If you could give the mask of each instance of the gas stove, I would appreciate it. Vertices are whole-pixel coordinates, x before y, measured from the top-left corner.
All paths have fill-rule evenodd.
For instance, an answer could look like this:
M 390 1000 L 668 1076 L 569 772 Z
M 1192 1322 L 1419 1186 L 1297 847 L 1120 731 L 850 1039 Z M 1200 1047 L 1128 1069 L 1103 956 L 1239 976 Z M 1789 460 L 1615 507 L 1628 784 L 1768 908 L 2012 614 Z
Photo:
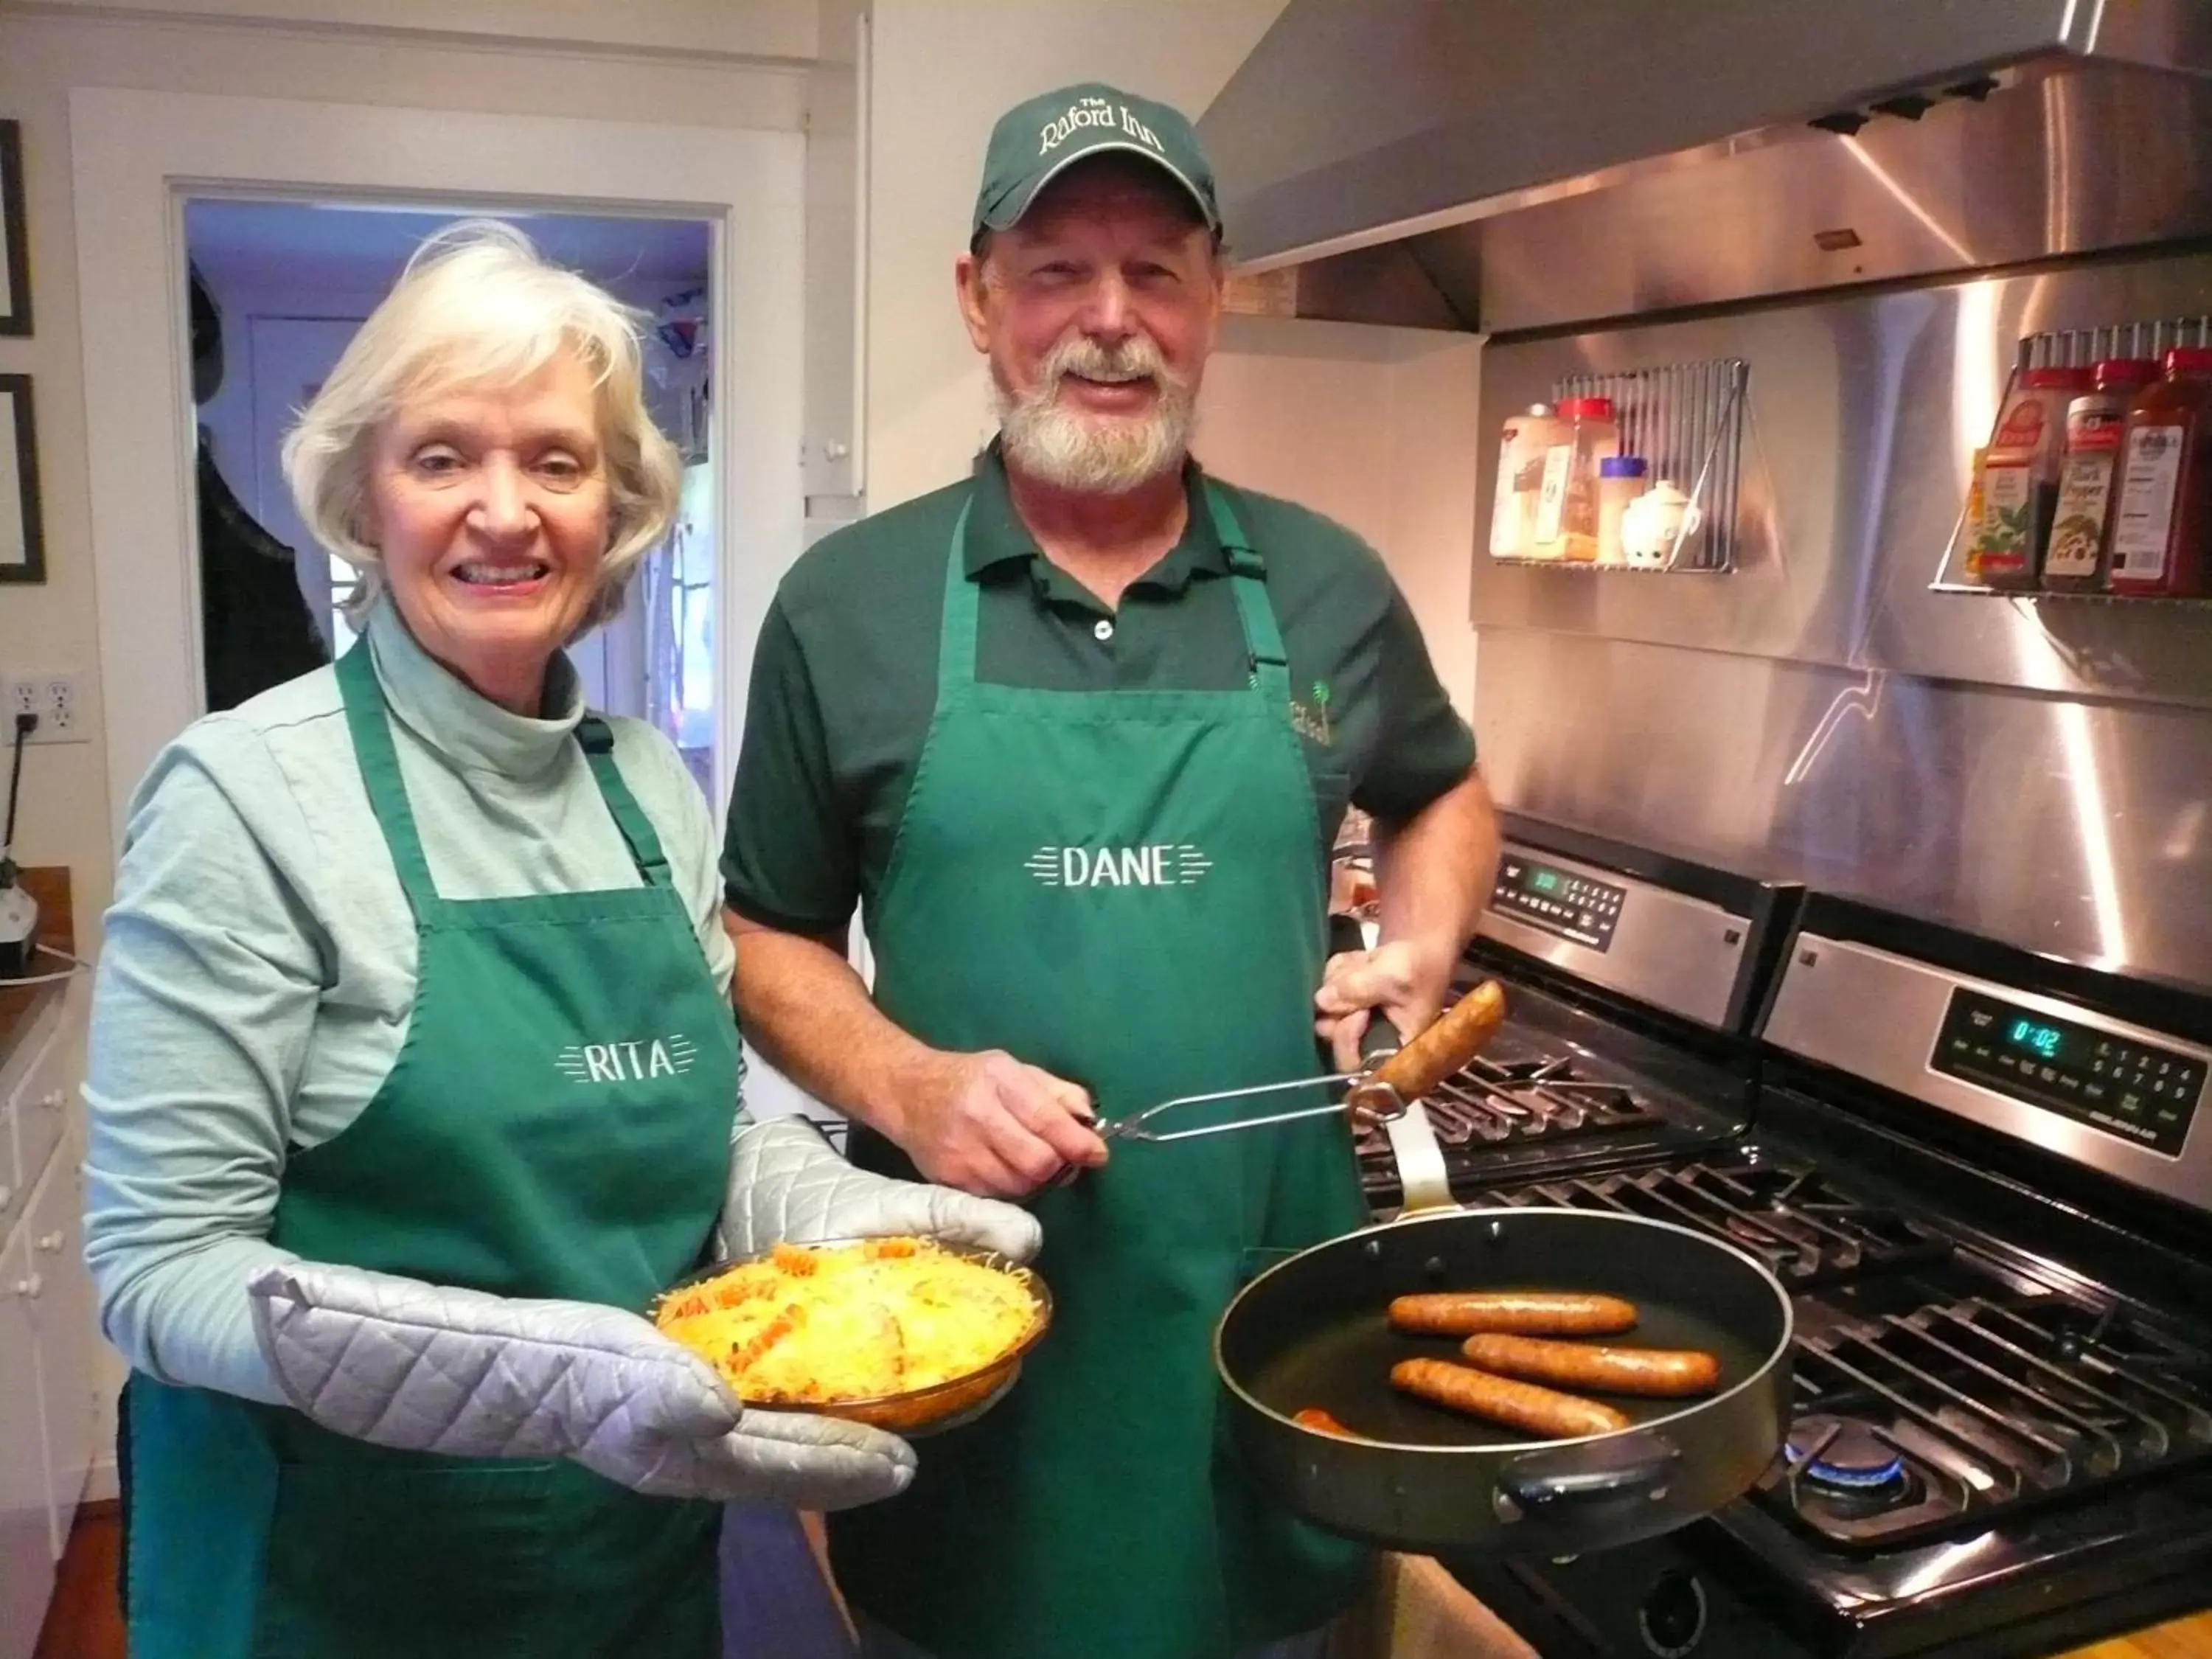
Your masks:
M 1498 974 L 1537 1033 L 1570 1010 L 1572 1063 L 1617 1081 L 1662 1125 L 1559 1137 L 1507 1164 L 1494 1141 L 1468 1144 L 1449 1174 L 1462 1203 L 1610 1209 L 1666 1219 L 1722 1235 L 1768 1264 L 1796 1304 L 1795 1414 L 1782 1455 L 1747 1493 L 1710 1518 L 1639 1547 L 1577 1560 L 1448 1563 L 1480 1597 L 1549 1656 L 1953 1656 L 1959 1659 L 2051 1654 L 2212 1602 L 2212 1133 L 2197 1123 L 2212 1048 L 2212 996 L 2047 960 L 1828 896 L 1796 904 L 1734 1049 L 1723 1032 L 1579 977 L 1556 950 L 1536 960 L 1480 945 L 1472 971 Z M 1700 1069 L 1723 1091 L 1682 1114 Z M 1632 898 L 1613 927 L 1616 951 L 1637 922 Z
M 1478 1059 L 1430 1096 L 1426 1105 L 1455 1190 L 1498 1180 L 1516 1170 L 1586 1167 L 1714 1143 L 1745 1127 L 1753 1082 L 1757 987 L 1779 952 L 1799 892 L 1538 821 L 1506 815 L 1510 839 L 1460 989 L 1494 976 L 1507 991 L 1508 1021 Z M 1357 1141 L 1364 1190 L 1378 1212 L 1400 1202 L 1399 1175 L 1382 1132 L 1369 1129 Z

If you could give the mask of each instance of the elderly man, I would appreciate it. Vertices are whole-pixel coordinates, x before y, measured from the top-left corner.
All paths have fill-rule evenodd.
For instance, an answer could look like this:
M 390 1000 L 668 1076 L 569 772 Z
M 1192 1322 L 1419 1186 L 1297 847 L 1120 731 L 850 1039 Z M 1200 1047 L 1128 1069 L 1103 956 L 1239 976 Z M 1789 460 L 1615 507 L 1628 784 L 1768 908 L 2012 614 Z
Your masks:
M 1408 1033 L 1437 1014 L 1491 879 L 1498 835 L 1468 730 L 1443 696 L 1410 612 L 1376 554 L 1321 515 L 1211 478 L 1188 454 L 1197 394 L 1222 313 L 1221 231 L 1212 176 L 1190 125 L 1175 111 L 1097 84 L 1049 93 L 1007 113 L 993 132 L 956 296 L 972 342 L 988 360 L 1001 430 L 967 479 L 825 539 L 786 579 L 762 634 L 723 859 L 741 1016 L 750 1038 L 797 1082 L 853 1116 L 855 1162 L 1035 1204 L 1056 1323 L 1011 1396 L 982 1422 L 933 1441 L 907 1495 L 830 1524 L 833 1564 L 873 1652 L 965 1659 L 1200 1659 L 1309 1650 L 1358 1587 L 1361 1553 L 1297 1523 L 1249 1486 L 1218 1438 L 1210 1329 L 1240 1283 L 1265 1264 L 1365 1218 L 1342 1120 L 1109 1152 L 1091 1125 L 1179 1094 L 1312 1074 L 1317 1029 L 1349 1065 L 1372 1012 Z M 1376 949 L 1323 961 L 1328 853 L 1348 799 L 1373 814 L 1380 838 L 1381 936 Z M 861 904 L 877 970 L 872 999 L 842 949 L 854 903 Z

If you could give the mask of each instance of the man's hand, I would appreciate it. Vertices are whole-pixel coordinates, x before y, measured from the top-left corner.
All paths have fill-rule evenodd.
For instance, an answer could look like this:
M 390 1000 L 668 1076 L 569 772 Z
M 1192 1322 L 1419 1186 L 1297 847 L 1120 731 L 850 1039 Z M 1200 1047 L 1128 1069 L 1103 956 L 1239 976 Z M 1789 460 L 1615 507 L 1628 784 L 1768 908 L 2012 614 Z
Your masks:
M 1425 951 L 1411 941 L 1384 942 L 1371 951 L 1347 952 L 1329 958 L 1315 999 L 1316 1032 L 1330 1042 L 1336 1069 L 1348 1073 L 1362 1068 L 1361 1042 L 1375 1011 L 1382 1012 L 1403 1040 L 1410 1040 L 1437 1018 L 1449 990 L 1455 958 L 1441 951 Z
M 939 1055 L 930 1080 L 908 1105 L 896 1138 L 927 1180 L 980 1195 L 1021 1198 L 1050 1183 L 1068 1167 L 1099 1167 L 1108 1160 L 1105 1144 L 1091 1127 L 1097 1114 L 1084 1088 L 994 1050 Z

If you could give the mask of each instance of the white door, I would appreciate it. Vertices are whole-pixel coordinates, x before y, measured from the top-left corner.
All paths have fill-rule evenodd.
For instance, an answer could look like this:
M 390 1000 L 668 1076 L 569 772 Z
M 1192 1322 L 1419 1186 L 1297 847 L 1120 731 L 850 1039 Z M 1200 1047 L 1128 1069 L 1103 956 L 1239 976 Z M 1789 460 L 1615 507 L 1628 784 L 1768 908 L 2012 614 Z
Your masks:
M 72 158 L 110 806 L 118 836 L 132 791 L 158 750 L 201 709 L 197 554 L 189 460 L 191 447 L 181 199 L 233 192 L 318 199 L 391 198 L 703 219 L 714 227 L 713 328 L 718 394 L 712 404 L 719 569 L 714 759 L 710 799 L 726 799 L 756 637 L 777 582 L 802 548 L 803 137 L 798 134 L 79 88 L 70 94 Z

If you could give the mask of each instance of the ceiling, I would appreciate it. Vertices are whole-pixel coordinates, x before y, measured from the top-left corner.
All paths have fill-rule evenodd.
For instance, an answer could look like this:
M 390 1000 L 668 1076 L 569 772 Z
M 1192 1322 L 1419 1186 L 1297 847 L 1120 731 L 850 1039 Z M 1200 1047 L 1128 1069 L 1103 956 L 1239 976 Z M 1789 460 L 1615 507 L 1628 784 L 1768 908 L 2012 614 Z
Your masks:
M 424 236 L 472 211 L 440 207 L 421 210 L 355 203 L 318 204 L 253 200 L 193 199 L 185 205 L 189 257 L 216 291 L 273 281 L 353 292 L 387 289 Z M 703 279 L 708 270 L 712 227 L 700 221 L 532 213 L 494 215 L 515 222 L 550 260 L 604 283 L 688 283 Z

